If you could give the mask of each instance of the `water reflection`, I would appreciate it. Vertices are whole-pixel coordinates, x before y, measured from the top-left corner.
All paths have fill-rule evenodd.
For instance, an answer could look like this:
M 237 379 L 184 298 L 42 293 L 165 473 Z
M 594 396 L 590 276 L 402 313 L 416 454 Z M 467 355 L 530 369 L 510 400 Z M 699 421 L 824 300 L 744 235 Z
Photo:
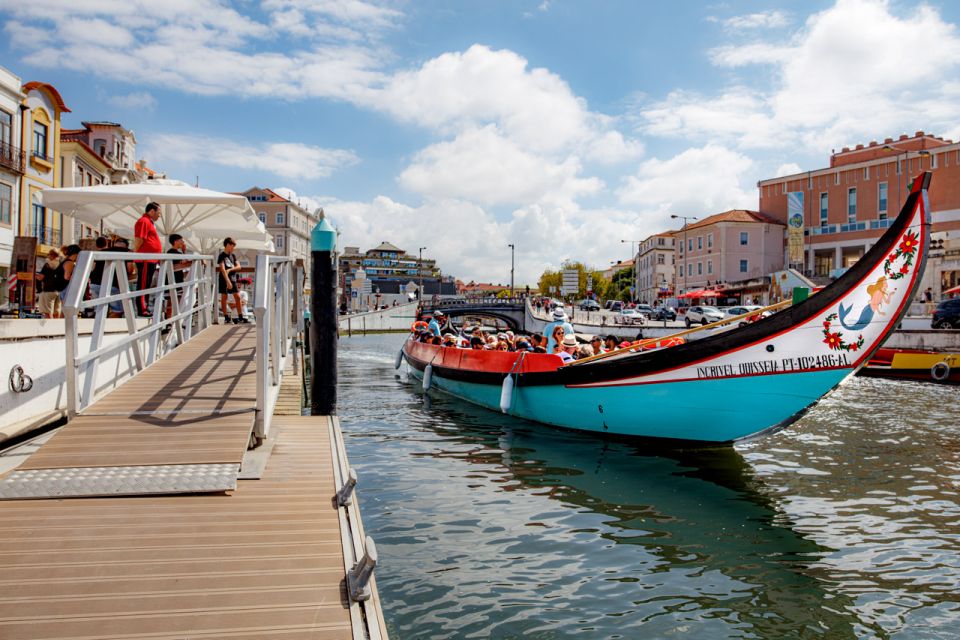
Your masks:
M 439 394 L 426 406 L 417 383 L 393 376 L 393 340 L 367 339 L 347 343 L 340 372 L 342 416 L 352 463 L 360 469 L 364 520 L 382 552 L 378 580 L 394 636 L 403 638 L 524 637 L 538 638 L 733 637 L 767 638 L 812 637 L 942 637 L 958 618 L 952 597 L 957 571 L 956 445 L 951 429 L 864 418 L 889 401 L 890 387 L 846 388 L 812 412 L 797 428 L 741 449 L 664 451 L 557 430 L 509 418 Z M 954 410 L 927 412 L 939 420 Z

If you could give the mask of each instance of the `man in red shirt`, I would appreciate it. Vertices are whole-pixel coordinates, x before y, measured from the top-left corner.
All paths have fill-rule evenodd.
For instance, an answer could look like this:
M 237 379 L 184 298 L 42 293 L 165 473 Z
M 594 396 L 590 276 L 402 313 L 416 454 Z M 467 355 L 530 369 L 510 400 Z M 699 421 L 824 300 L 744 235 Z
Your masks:
M 138 253 L 162 253 L 162 245 L 154 223 L 160 216 L 160 208 L 157 202 L 151 202 L 146 206 L 144 214 L 137 221 L 134 228 L 134 251 Z M 148 261 L 137 261 L 138 272 L 137 277 L 137 290 L 143 290 L 150 288 L 157 265 L 156 259 Z M 149 316 L 149 302 L 147 294 L 135 298 L 138 316 Z

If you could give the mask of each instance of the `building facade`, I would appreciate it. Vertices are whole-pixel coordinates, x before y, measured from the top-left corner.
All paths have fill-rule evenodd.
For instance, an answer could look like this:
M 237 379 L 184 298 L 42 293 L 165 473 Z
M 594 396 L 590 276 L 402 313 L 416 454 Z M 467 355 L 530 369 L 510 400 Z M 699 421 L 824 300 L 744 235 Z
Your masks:
M 98 154 L 82 140 L 74 137 L 76 130 L 63 130 L 61 134 L 60 157 L 61 176 L 60 183 L 62 187 L 82 187 L 109 184 L 112 167 L 105 157 Z M 89 225 L 65 216 L 63 244 L 79 243 L 83 238 L 94 238 L 104 231 L 98 226 Z
M 307 261 L 310 255 L 310 234 L 319 220 L 317 213 L 311 212 L 267 188 L 254 187 L 242 193 L 246 197 L 271 236 L 277 254 Z
M 726 290 L 735 289 L 735 283 L 749 281 L 764 277 L 783 268 L 783 246 L 785 225 L 773 218 L 756 211 L 744 210 L 732 210 L 713 215 L 694 223 L 686 225 L 674 234 L 676 241 L 675 259 L 676 263 L 675 282 L 678 294 L 722 284 Z
M 827 167 L 758 182 L 759 210 L 785 224 L 789 218 L 797 224 L 796 242 L 791 253 L 789 242 L 785 252 L 786 262 L 822 284 L 851 266 L 875 243 L 897 215 L 908 193 L 911 180 L 923 171 L 931 171 L 933 175 L 929 191 L 932 219 L 930 256 L 921 289 L 929 287 L 937 294 L 960 283 L 960 144 L 918 131 L 912 136 L 905 135 L 841 150 L 832 154 Z
M 62 215 L 37 203 L 35 196 L 42 189 L 60 187 L 60 143 L 61 115 L 69 111 L 58 91 L 51 85 L 39 82 L 29 82 L 23 85 L 22 131 L 21 145 L 28 155 L 20 191 L 20 221 L 17 235 L 34 237 L 38 239 L 37 256 L 43 256 L 52 248 L 60 248 L 64 240 Z
M 661 297 L 668 297 L 672 294 L 674 287 L 675 261 L 675 239 L 673 233 L 661 233 L 650 236 L 638 244 L 635 260 L 636 270 L 636 297 L 641 303 L 652 304 Z
M 443 280 L 441 272 L 434 259 L 421 258 L 420 254 L 410 256 L 403 250 L 385 241 L 376 247 L 365 252 L 354 246 L 345 247 L 339 258 L 339 273 L 341 290 L 344 297 L 341 303 L 352 307 L 351 303 L 346 300 L 347 296 L 356 297 L 366 294 L 384 295 L 388 292 L 406 290 L 406 285 L 412 283 L 411 292 L 416 292 L 422 284 L 424 296 L 443 295 L 456 295 L 456 286 L 451 278 Z M 367 284 L 363 286 L 370 291 L 360 292 L 353 296 L 353 280 L 361 270 Z
M 19 208 L 21 184 L 21 178 L 25 170 L 26 158 L 22 143 L 21 129 L 22 123 L 20 107 L 24 98 L 21 79 L 3 67 L 0 67 L 0 306 L 9 302 L 11 281 L 14 238 L 19 230 Z

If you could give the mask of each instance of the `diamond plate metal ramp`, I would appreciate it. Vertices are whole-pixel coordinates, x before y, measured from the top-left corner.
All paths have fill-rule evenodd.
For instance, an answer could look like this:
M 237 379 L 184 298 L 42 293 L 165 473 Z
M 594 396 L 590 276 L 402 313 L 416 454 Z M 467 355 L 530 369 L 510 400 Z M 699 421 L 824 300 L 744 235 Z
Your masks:
M 237 489 L 237 464 L 196 464 L 191 465 L 138 466 L 134 467 L 95 467 L 21 470 L 15 470 L 0 482 L 0 499 L 60 498 L 94 496 L 154 495 L 162 494 L 219 492 Z

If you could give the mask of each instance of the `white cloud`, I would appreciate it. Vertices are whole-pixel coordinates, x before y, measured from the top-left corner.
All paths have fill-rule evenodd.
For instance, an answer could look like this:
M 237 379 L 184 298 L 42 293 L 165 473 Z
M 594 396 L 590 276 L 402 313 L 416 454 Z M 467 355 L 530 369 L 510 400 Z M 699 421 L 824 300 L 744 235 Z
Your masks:
M 795 163 L 786 163 L 779 166 L 775 172 L 774 177 L 779 177 L 798 174 L 802 171 L 801 167 Z
M 838 0 L 834 6 L 809 17 L 804 26 L 787 39 L 722 46 L 708 52 L 713 64 L 733 70 L 757 64 L 774 65 L 774 89 L 757 91 L 739 80 L 713 96 L 675 90 L 666 99 L 648 104 L 639 111 L 645 133 L 712 140 L 745 148 L 762 148 L 790 146 L 820 153 L 826 149 L 922 129 L 936 133 L 954 129 L 960 115 L 955 85 L 942 79 L 955 75 L 960 59 L 960 39 L 953 24 L 946 23 L 932 6 L 911 7 L 903 18 L 893 14 L 890 3 L 880 0 Z
M 663 219 L 669 214 L 691 215 L 700 217 L 735 208 L 755 209 L 757 200 L 756 192 L 745 190 L 741 185 L 753 166 L 751 159 L 739 153 L 714 144 L 709 144 L 701 148 L 689 149 L 667 160 L 651 159 L 641 164 L 637 173 L 627 178 L 618 193 L 621 203 L 639 205 Z
M 418 153 L 411 164 L 399 176 L 399 183 L 406 188 L 432 198 L 461 198 L 487 204 L 521 204 L 535 202 L 559 202 L 571 206 L 575 196 L 595 192 L 603 186 L 597 178 L 579 178 L 580 164 L 573 156 L 558 163 L 528 152 L 511 140 L 501 135 L 492 124 L 484 128 L 464 131 L 453 140 L 432 145 Z
M 724 26 L 728 29 L 737 31 L 749 29 L 774 28 L 786 26 L 788 19 L 786 14 L 780 11 L 768 11 L 732 17 L 723 21 Z
M 191 164 L 206 162 L 223 166 L 262 171 L 293 180 L 322 178 L 331 175 L 334 170 L 360 161 L 352 151 L 329 149 L 296 143 L 272 143 L 260 147 L 243 144 L 228 140 L 199 136 L 160 133 L 147 136 L 145 156 L 150 158 L 152 163 L 176 165 L 186 158 L 190 159 Z
M 125 109 L 137 109 L 149 111 L 153 111 L 157 105 L 157 101 L 155 97 L 148 92 L 133 92 L 128 94 L 113 96 L 106 99 L 112 105 Z

